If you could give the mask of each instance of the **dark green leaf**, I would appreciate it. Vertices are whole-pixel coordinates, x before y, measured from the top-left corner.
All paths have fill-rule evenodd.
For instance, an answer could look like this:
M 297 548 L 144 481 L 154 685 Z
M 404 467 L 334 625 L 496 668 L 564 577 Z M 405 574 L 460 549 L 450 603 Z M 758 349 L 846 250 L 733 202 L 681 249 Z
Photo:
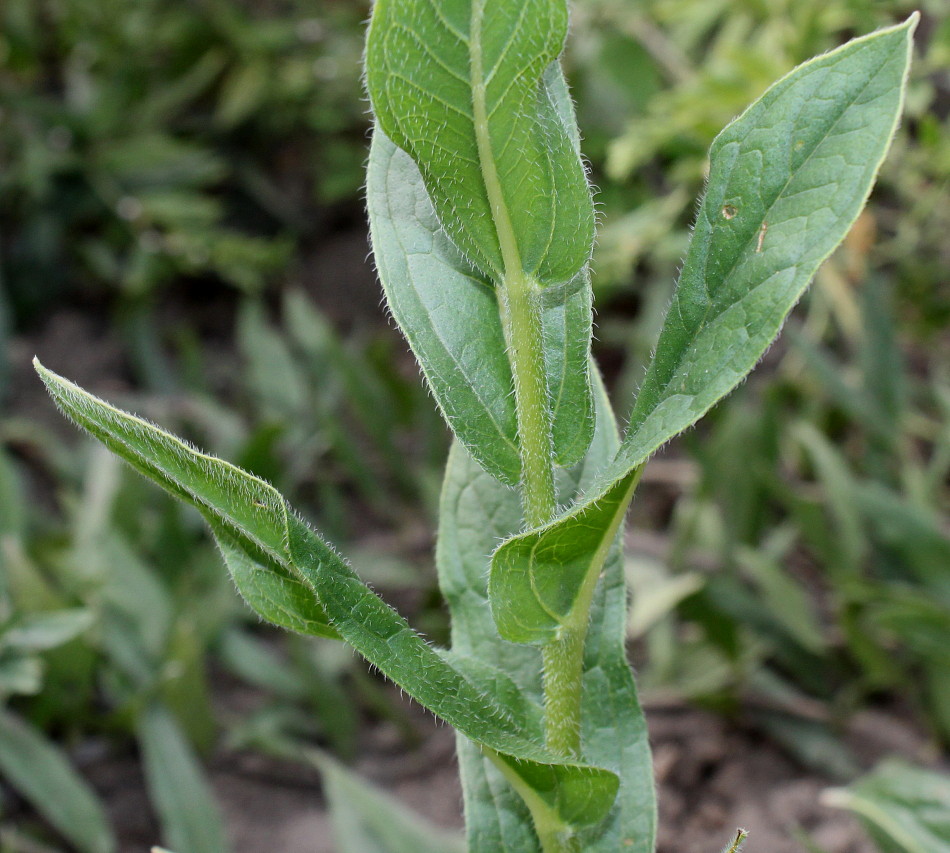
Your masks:
M 147 476 L 177 496 L 197 506 L 213 525 L 231 538 L 223 543 L 226 553 L 232 541 L 252 565 L 239 567 L 235 577 L 242 584 L 246 567 L 252 578 L 270 570 L 277 582 L 261 585 L 262 596 L 252 584 L 251 600 L 270 618 L 291 620 L 296 625 L 326 625 L 326 633 L 343 637 L 374 665 L 418 701 L 473 740 L 498 753 L 510 772 L 532 787 L 541 801 L 565 824 L 598 824 L 613 806 L 619 780 L 612 771 L 581 762 L 562 761 L 543 747 L 528 723 L 497 702 L 436 651 L 357 577 L 339 555 L 287 507 L 281 496 L 266 483 L 225 462 L 206 455 L 144 421 L 110 406 L 37 364 L 37 368 L 57 402 L 69 416 Z M 300 578 L 315 592 L 308 601 L 301 596 Z
M 293 630 L 324 636 L 336 636 L 314 595 L 301 593 L 301 582 L 288 562 L 285 550 L 286 510 L 282 497 L 269 484 L 228 463 L 202 453 L 186 443 L 139 418 L 112 407 L 35 362 L 36 368 L 61 410 L 129 464 L 179 498 L 199 508 L 217 534 L 239 590 L 261 615 Z M 259 567 L 270 569 L 265 575 Z

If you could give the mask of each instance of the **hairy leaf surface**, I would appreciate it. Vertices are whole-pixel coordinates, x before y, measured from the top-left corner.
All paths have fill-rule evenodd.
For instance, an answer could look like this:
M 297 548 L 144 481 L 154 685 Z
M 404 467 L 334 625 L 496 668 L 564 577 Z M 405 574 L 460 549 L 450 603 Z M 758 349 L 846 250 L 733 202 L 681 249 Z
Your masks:
M 542 697 L 540 649 L 502 639 L 489 612 L 486 567 L 497 541 L 521 529 L 522 515 L 517 495 L 483 472 L 459 444 L 450 453 L 442 494 L 437 559 L 441 587 L 452 613 L 452 654 L 462 661 L 477 661 L 481 681 L 500 693 L 517 683 L 524 701 L 535 708 L 539 728 Z M 652 853 L 655 828 L 655 810 L 650 757 L 645 725 L 625 653 L 623 623 L 627 604 L 620 551 L 614 546 L 594 594 L 584 665 L 582 752 L 585 759 L 616 771 L 621 779 L 619 797 L 605 823 L 582 833 L 582 850 L 613 852 L 619 849 Z M 467 819 L 469 850 L 473 853 L 501 850 L 534 851 L 539 850 L 526 806 L 488 759 L 467 738 L 458 737 L 458 751 Z M 584 462 L 559 476 L 560 499 L 568 501 L 589 486 L 599 469 L 613 457 L 618 445 L 615 425 L 599 380 L 595 384 L 599 424 Z
M 539 642 L 554 635 L 569 616 L 591 573 L 599 573 L 602 538 L 591 533 L 592 520 L 608 531 L 630 502 L 617 499 L 645 461 L 664 443 L 690 426 L 742 380 L 766 350 L 821 263 L 842 240 L 863 206 L 898 123 L 917 14 L 901 25 L 860 38 L 800 66 L 777 83 L 715 139 L 710 152 L 710 177 L 679 282 L 623 441 L 613 462 L 578 504 L 553 523 L 505 542 L 493 556 L 491 589 L 500 592 L 493 604 L 502 636 Z M 564 564 L 565 545 L 587 540 L 586 553 L 572 544 Z
M 375 260 L 391 312 L 412 348 L 442 412 L 454 433 L 486 470 L 511 486 L 518 483 L 521 475 L 512 374 L 496 296 L 488 278 L 475 271 L 443 233 L 416 164 L 377 128 L 374 134 L 367 174 L 367 198 Z M 584 266 L 561 299 L 551 299 L 542 314 L 545 359 L 551 403 L 553 440 L 557 463 L 567 466 L 579 461 L 589 443 L 593 428 L 588 360 L 592 322 L 588 269 Z M 557 85 L 566 92 L 559 69 L 551 74 L 560 81 Z
M 377 119 L 387 136 L 416 161 L 442 226 L 465 255 L 485 276 L 498 283 L 506 273 L 505 240 L 512 239 L 523 271 L 544 286 L 567 283 L 588 262 L 593 239 L 594 219 L 590 192 L 579 153 L 558 108 L 560 93 L 551 89 L 545 72 L 561 53 L 567 30 L 568 14 L 565 0 L 526 0 L 522 3 L 494 3 L 488 15 L 485 0 L 376 0 L 367 41 L 367 84 Z
M 113 407 L 37 364 L 37 369 L 57 403 L 66 414 L 145 475 L 178 496 L 198 506 L 215 528 L 223 528 L 222 548 L 231 565 L 240 564 L 235 576 L 275 573 L 280 581 L 268 588 L 274 597 L 263 616 L 282 610 L 306 622 L 321 617 L 329 635 L 342 637 L 407 693 L 472 740 L 493 750 L 559 819 L 567 825 L 599 824 L 615 802 L 619 781 L 614 771 L 581 762 L 565 761 L 553 755 L 541 743 L 531 722 L 490 696 L 466 672 L 453 666 L 361 581 L 341 557 L 287 506 L 275 489 L 244 471 L 199 451 L 147 422 Z M 311 589 L 311 603 L 304 612 L 299 585 L 283 583 L 283 568 Z
M 316 636 L 337 637 L 318 601 L 293 570 L 285 554 L 286 525 L 284 500 L 272 486 L 231 464 L 201 452 L 176 437 L 97 398 L 34 361 L 35 367 L 58 406 L 66 415 L 139 471 L 185 502 L 196 506 L 210 523 L 239 592 L 261 616 L 282 627 Z

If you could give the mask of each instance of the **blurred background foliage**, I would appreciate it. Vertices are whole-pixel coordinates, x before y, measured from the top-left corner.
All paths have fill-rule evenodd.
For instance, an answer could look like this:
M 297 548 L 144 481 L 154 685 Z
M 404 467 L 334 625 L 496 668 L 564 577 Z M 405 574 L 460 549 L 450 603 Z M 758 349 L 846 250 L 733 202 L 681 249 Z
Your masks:
M 229 849 L 201 763 L 217 743 L 300 757 L 324 770 L 337 809 L 363 802 L 351 778 L 313 743 L 349 760 L 367 722 L 386 718 L 411 742 L 414 724 L 386 687 L 334 644 L 277 635 L 257 623 L 237 600 L 195 513 L 169 500 L 62 427 L 27 370 L 32 352 L 111 397 L 272 481 L 352 555 L 360 570 L 438 642 L 447 628 L 431 565 L 431 528 L 448 437 L 402 343 L 385 324 L 368 262 L 360 194 L 369 120 L 359 76 L 367 4 L 345 0 L 5 0 L 0 6 L 0 744 L 0 850 L 114 851 L 117 835 L 83 770 L 109 751 L 137 750 L 164 842 L 181 853 Z M 867 767 L 841 734 L 867 711 L 888 713 L 922 731 L 934 761 L 950 742 L 950 247 L 950 21 L 944 0 L 575 0 L 567 63 L 603 223 L 594 257 L 599 357 L 621 412 L 633 402 L 683 255 L 713 135 L 792 66 L 855 35 L 923 10 L 906 116 L 871 203 L 753 378 L 649 468 L 629 534 L 630 640 L 646 701 L 687 701 L 750 721 L 807 764 L 842 785 L 828 799 L 863 814 L 882 849 L 918 850 L 907 839 L 946 838 L 948 796 L 909 765 L 884 764 L 863 782 L 853 782 Z M 383 805 L 365 791 L 366 815 L 338 814 L 341 850 L 358 849 Z M 250 712 L 236 712 L 214 697 L 239 685 L 263 697 Z M 915 827 L 896 840 L 883 837 L 895 821 Z M 16 797 L 30 801 L 46 823 L 37 823 Z M 406 850 L 425 846 L 410 830 Z

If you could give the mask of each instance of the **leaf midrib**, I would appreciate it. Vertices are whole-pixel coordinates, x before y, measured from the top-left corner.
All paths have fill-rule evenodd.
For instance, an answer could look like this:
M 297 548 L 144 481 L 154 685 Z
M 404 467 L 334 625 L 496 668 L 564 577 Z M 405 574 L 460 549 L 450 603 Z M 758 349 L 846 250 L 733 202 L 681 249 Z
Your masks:
M 867 82 L 839 112 L 825 134 L 814 145 L 797 169 L 790 174 L 783 186 L 775 195 L 764 211 L 762 218 L 766 222 L 769 214 L 783 197 L 793 178 L 801 172 L 811 160 L 817 150 L 831 137 L 836 126 L 868 88 L 874 78 L 869 78 Z M 695 326 L 694 337 L 717 320 L 728 309 L 742 302 L 764 282 L 760 282 L 742 297 L 731 304 L 719 306 L 719 310 L 709 314 L 714 305 L 712 299 L 700 323 Z M 726 272 L 721 276 L 721 280 L 727 280 L 748 256 L 748 249 L 758 237 L 759 229 L 754 229 L 751 235 Z M 669 378 L 657 389 L 656 402 L 653 408 L 663 399 L 683 360 L 682 354 L 675 362 Z M 709 292 L 706 272 L 710 255 L 707 251 L 703 260 L 702 271 L 702 284 L 708 297 Z M 631 436 L 635 436 L 649 416 L 648 412 Z M 767 281 L 783 270 L 773 270 Z M 784 269 L 798 268 L 799 264 L 794 264 Z M 711 220 L 710 227 L 715 227 Z M 828 67 L 826 74 L 832 69 Z M 627 444 L 626 437 L 623 444 Z
M 491 145 L 489 122 L 490 118 L 486 101 L 486 81 L 484 75 L 482 43 L 482 30 L 485 0 L 472 0 L 469 46 L 470 71 L 473 109 L 473 124 L 483 181 L 489 202 L 493 223 L 499 243 L 504 269 L 495 272 L 502 280 L 508 276 L 523 274 L 523 268 L 508 208 L 502 191 L 497 167 Z

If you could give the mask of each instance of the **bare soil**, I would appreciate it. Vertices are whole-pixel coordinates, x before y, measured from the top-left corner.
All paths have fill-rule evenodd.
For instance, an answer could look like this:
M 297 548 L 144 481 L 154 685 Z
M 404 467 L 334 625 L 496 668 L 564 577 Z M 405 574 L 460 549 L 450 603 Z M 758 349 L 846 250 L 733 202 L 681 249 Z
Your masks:
M 832 784 L 826 777 L 804 769 L 755 730 L 693 707 L 670 705 L 647 709 L 659 795 L 659 853 L 718 853 L 741 826 L 750 832 L 745 853 L 805 853 L 805 837 L 827 853 L 876 853 L 852 815 L 822 805 L 821 793 Z M 312 768 L 247 752 L 221 751 L 210 760 L 209 772 L 236 853 L 336 853 L 319 776 Z M 389 723 L 369 728 L 361 739 L 362 756 L 353 769 L 439 826 L 462 829 L 461 792 L 454 760 L 454 734 L 415 707 L 411 713 L 422 740 L 419 748 L 410 751 Z M 121 853 L 146 853 L 159 836 L 134 755 L 104 757 L 82 768 L 103 798 L 121 837 Z M 881 720 L 882 726 L 904 730 L 898 722 Z

